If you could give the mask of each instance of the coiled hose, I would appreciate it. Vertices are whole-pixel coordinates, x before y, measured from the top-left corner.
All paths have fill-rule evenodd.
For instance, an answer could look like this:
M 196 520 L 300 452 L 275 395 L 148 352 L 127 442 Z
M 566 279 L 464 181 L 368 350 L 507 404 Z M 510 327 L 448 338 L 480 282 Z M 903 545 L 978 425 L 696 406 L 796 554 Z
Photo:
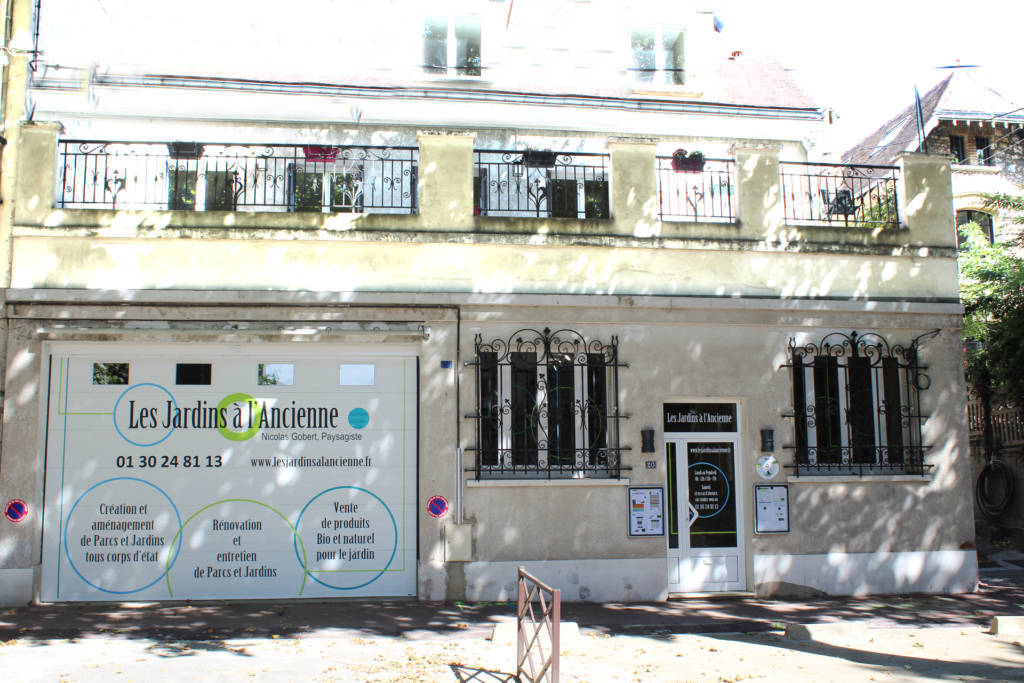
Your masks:
M 991 459 L 980 472 L 976 487 L 976 498 L 978 507 L 988 518 L 996 518 L 1004 513 L 1014 498 L 1015 479 L 1013 471 L 1003 460 Z

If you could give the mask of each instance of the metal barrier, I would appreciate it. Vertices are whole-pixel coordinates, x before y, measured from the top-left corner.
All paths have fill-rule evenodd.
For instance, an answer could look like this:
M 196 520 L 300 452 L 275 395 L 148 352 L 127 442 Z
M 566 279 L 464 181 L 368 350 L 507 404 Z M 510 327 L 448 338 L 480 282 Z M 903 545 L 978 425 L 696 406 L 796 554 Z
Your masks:
M 608 187 L 610 156 L 606 154 L 556 152 L 532 150 L 519 151 L 507 150 L 476 150 L 474 154 L 474 211 L 476 215 L 499 217 L 599 219 L 610 219 Z
M 846 227 L 873 228 L 897 228 L 899 224 L 896 193 L 898 168 L 890 166 L 860 165 L 794 162 L 780 162 L 780 178 L 785 219 L 789 225 L 840 225 Z
M 298 212 L 326 212 L 414 214 L 417 210 L 416 196 L 418 148 L 408 147 L 266 145 L 182 142 L 161 143 L 63 140 L 58 143 L 58 185 L 56 195 L 56 207 L 72 209 Z
M 708 159 L 691 166 L 677 166 L 671 157 L 658 156 L 656 161 L 659 207 L 659 214 L 662 220 L 697 220 L 707 219 L 734 222 L 736 213 L 736 182 L 735 161 L 730 159 Z
M 520 566 L 518 570 L 517 625 L 517 675 L 521 681 L 535 682 L 544 680 L 559 683 L 561 591 L 547 586 Z M 536 600 L 538 610 L 533 609 Z

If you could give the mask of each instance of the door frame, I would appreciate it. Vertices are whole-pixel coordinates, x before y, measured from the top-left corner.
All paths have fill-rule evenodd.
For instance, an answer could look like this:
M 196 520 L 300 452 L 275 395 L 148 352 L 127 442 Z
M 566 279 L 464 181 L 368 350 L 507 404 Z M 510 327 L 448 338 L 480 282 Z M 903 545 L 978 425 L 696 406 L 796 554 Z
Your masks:
M 669 520 L 674 514 L 678 528 L 679 541 L 677 548 L 671 548 L 669 529 L 666 534 L 666 546 L 668 590 L 669 594 L 680 593 L 745 591 L 747 586 L 745 503 L 745 482 L 743 462 L 743 440 L 742 436 L 743 404 L 742 399 L 702 398 L 663 402 L 663 416 L 667 403 L 719 404 L 736 405 L 736 430 L 727 432 L 721 431 L 663 432 L 666 492 L 672 491 L 671 473 L 668 463 L 668 450 L 670 442 L 676 449 L 676 496 L 672 503 L 676 509 L 667 511 Z M 679 508 L 684 499 L 689 504 L 688 479 L 686 461 L 686 444 L 696 442 L 714 442 L 718 441 L 733 444 L 734 478 L 732 484 L 735 506 L 737 539 L 735 549 L 737 561 L 737 581 L 710 584 L 697 588 L 687 587 L 687 577 L 683 575 L 684 562 L 688 559 L 714 556 L 715 549 L 690 549 L 689 542 L 686 508 Z

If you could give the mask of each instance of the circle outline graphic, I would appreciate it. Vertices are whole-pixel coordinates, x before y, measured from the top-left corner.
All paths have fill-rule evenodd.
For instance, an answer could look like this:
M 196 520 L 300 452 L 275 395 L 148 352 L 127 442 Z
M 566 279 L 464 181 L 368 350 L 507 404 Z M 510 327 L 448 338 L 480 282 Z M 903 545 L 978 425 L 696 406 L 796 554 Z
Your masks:
M 336 590 L 355 590 L 366 586 L 374 582 L 387 571 L 393 561 L 397 551 L 398 536 L 397 523 L 393 514 L 388 506 L 379 496 L 368 490 L 355 486 L 339 486 L 323 490 L 310 499 L 302 509 L 295 523 L 296 537 L 300 527 L 302 518 L 310 505 L 320 497 L 333 491 L 347 489 L 363 492 L 375 498 L 383 507 L 390 517 L 394 532 L 394 544 L 391 556 L 383 568 L 371 578 L 364 583 L 353 586 L 336 586 L 325 582 L 316 577 L 298 555 L 298 547 L 295 547 L 296 556 L 305 573 L 316 582 L 328 588 Z
M 150 486 L 158 491 L 167 499 L 176 515 L 178 521 L 179 533 L 181 526 L 181 519 L 180 514 L 174 502 L 166 492 L 151 482 L 133 477 L 116 477 L 95 483 L 79 496 L 70 510 L 64 525 L 64 535 L 63 542 L 65 555 L 71 568 L 81 580 L 90 586 L 102 592 L 112 594 L 129 594 L 148 589 L 160 581 L 167 573 L 176 561 L 179 555 L 181 546 L 180 535 L 177 549 L 172 549 L 173 557 L 167 564 L 165 570 L 158 575 L 152 582 L 143 586 L 129 590 L 116 590 L 103 588 L 86 579 L 77 568 L 70 554 L 68 546 L 68 527 L 78 504 L 94 489 L 102 485 L 121 480 L 134 481 Z
M 698 518 L 709 519 L 721 513 L 725 508 L 730 500 L 731 490 L 728 479 L 723 470 L 717 466 L 709 462 L 703 461 L 699 461 L 689 465 L 688 470 L 698 465 L 706 465 L 718 471 L 722 477 L 722 479 L 725 483 L 726 493 L 725 499 L 718 510 L 712 514 L 708 515 L 700 515 L 698 512 Z
M 217 428 L 219 433 L 225 438 L 237 442 L 244 441 L 253 438 L 260 430 L 260 424 L 264 407 L 262 403 L 259 403 L 255 415 L 254 424 L 243 432 L 234 432 L 227 429 L 227 426 Z M 217 407 L 219 412 L 233 403 L 240 402 L 246 402 L 252 405 L 256 403 L 256 399 L 251 395 L 243 393 L 234 393 L 225 397 L 219 402 Z
M 160 439 L 151 443 L 146 443 L 136 442 L 124 435 L 117 422 L 117 413 L 118 407 L 121 401 L 128 392 L 141 387 L 150 386 L 155 387 L 165 392 L 170 398 L 175 410 L 178 407 L 174 396 L 169 390 L 158 384 L 150 382 L 145 382 L 130 386 L 122 392 L 116 401 L 111 416 L 116 431 L 124 440 L 133 445 L 141 447 L 150 447 L 159 444 L 165 440 L 175 431 L 176 427 L 171 427 L 167 433 Z

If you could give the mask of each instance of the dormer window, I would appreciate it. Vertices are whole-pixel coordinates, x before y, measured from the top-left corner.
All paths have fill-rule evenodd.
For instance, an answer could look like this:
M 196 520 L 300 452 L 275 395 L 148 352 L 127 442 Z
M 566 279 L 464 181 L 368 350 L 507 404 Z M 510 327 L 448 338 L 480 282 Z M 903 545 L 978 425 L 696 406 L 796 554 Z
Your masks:
M 632 65 L 631 69 L 635 82 L 642 83 L 681 85 L 685 84 L 684 55 L 684 30 L 676 28 L 657 27 L 634 29 L 631 35 Z
M 479 17 L 458 17 L 437 16 L 425 18 L 423 30 L 423 41 L 424 69 L 427 73 L 454 76 L 481 76 L 481 25 Z

